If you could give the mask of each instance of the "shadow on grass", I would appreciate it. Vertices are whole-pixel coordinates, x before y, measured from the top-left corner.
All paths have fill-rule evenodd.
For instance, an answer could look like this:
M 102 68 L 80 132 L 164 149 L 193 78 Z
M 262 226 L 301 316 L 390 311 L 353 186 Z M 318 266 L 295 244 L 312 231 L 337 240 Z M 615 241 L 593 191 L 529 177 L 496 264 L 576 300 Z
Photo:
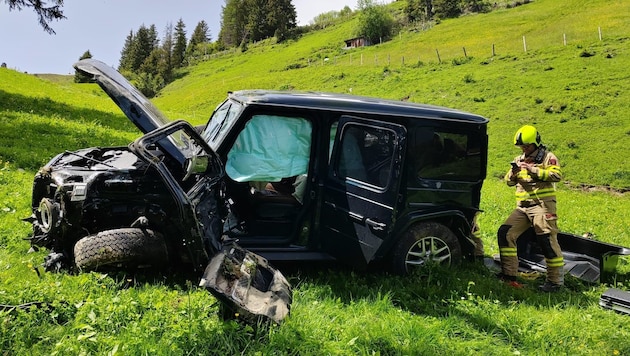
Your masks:
M 413 313 L 441 317 L 453 314 L 453 305 L 463 300 L 473 298 L 503 304 L 521 303 L 543 308 L 548 307 L 552 304 L 566 304 L 569 296 L 571 305 L 587 305 L 593 301 L 584 293 L 593 287 L 573 277 L 567 277 L 565 290 L 557 293 L 546 293 L 538 291 L 538 285 L 545 281 L 541 278 L 530 281 L 523 281 L 524 288 L 514 288 L 504 284 L 495 277 L 494 273 L 480 263 L 466 262 L 460 266 L 453 268 L 437 266 L 427 266 L 410 276 L 399 276 L 377 271 L 358 272 L 338 265 L 330 266 L 325 265 L 302 267 L 297 265 L 288 269 L 280 268 L 294 286 L 305 281 L 320 285 L 328 285 L 336 298 L 345 304 L 349 304 L 358 299 L 373 299 L 386 293 L 390 295 L 395 305 L 406 311 Z

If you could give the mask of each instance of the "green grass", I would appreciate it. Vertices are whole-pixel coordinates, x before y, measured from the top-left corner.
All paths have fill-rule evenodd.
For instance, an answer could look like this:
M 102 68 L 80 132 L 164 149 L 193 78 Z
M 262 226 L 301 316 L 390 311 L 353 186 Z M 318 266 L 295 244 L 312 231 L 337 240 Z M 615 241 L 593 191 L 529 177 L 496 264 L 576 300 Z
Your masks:
M 216 299 L 196 285 L 198 276 L 179 275 L 77 274 L 35 272 L 48 251 L 27 253 L 30 226 L 19 219 L 29 215 L 32 175 L 51 157 L 64 150 L 92 146 L 125 145 L 140 134 L 96 85 L 78 85 L 58 77 L 39 78 L 0 68 L 0 304 L 17 305 L 28 302 L 44 302 L 27 310 L 0 309 L 0 354 L 48 355 L 87 354 L 154 355 L 222 354 L 365 355 L 521 354 L 630 355 L 630 318 L 598 307 L 599 295 L 611 285 L 630 291 L 630 262 L 622 259 L 614 284 L 590 286 L 569 277 L 565 292 L 549 295 L 536 292 L 537 281 L 526 281 L 526 289 L 514 290 L 500 284 L 484 266 L 469 264 L 450 270 L 429 268 L 407 279 L 379 273 L 359 273 L 336 267 L 282 266 L 295 291 L 291 316 L 280 326 L 257 328 L 219 321 Z M 514 131 L 525 122 L 538 125 L 544 140 L 559 157 L 569 184 L 559 184 L 559 228 L 580 235 L 587 232 L 604 241 L 630 247 L 630 195 L 603 190 L 609 186 L 622 191 L 630 188 L 628 150 L 630 123 L 628 118 L 630 5 L 627 1 L 567 1 L 539 0 L 525 6 L 441 22 L 426 32 L 402 32 L 387 44 L 349 51 L 339 49 L 353 29 L 354 19 L 282 45 L 269 40 L 249 47 L 247 52 L 222 55 L 187 69 L 183 78 L 172 83 L 154 102 L 174 119 L 185 118 L 196 124 L 204 122 L 229 90 L 257 88 L 344 92 L 450 106 L 490 117 L 489 173 L 482 192 L 480 225 L 488 256 L 497 253 L 495 232 L 514 206 L 513 190 L 499 180 L 517 150 L 510 144 Z M 523 53 L 522 36 L 527 37 L 528 51 Z M 567 34 L 568 45 L 561 45 L 562 32 Z M 438 63 L 434 49 L 439 49 L 443 64 Z M 597 38 L 597 28 L 602 27 L 603 41 Z M 596 189 L 578 189 L 579 183 Z M 394 2 L 391 6 L 399 9 L 403 2 Z M 498 54 L 490 56 L 493 43 Z M 470 58 L 463 58 L 463 46 Z

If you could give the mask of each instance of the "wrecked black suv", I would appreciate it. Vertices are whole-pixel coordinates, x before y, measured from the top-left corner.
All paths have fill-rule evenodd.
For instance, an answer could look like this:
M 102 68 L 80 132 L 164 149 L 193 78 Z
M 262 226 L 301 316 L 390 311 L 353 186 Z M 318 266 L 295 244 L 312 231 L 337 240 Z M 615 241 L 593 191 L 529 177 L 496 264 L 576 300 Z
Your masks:
M 145 134 L 127 147 L 88 148 L 59 154 L 40 170 L 34 180 L 32 202 L 33 246 L 51 249 L 45 263 L 48 270 L 72 266 L 87 269 L 122 266 L 143 266 L 188 265 L 197 270 L 207 270 L 203 280 L 209 280 L 207 265 L 215 254 L 240 254 L 236 268 L 215 267 L 237 279 L 253 271 L 258 263 L 266 268 L 264 292 L 284 284 L 280 275 L 272 282 L 276 272 L 265 260 L 336 260 L 361 269 L 379 262 L 402 274 L 429 261 L 451 264 L 474 254 L 473 233 L 487 161 L 486 118 L 445 108 L 346 95 L 303 92 L 241 91 L 231 93 L 215 110 L 206 126 L 194 128 L 185 121 L 169 121 L 117 71 L 91 58 L 74 64 L 76 69 L 92 77 L 119 106 L 128 118 Z

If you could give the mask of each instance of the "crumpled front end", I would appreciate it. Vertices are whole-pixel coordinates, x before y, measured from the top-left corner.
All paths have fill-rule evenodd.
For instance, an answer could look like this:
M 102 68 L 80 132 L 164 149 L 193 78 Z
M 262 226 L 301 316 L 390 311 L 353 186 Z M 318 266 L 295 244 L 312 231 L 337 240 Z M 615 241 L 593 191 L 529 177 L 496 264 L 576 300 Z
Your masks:
M 47 258 L 44 265 L 47 270 L 57 270 L 73 265 L 73 248 L 76 242 L 82 238 L 102 231 L 133 226 L 138 219 L 148 222 L 147 226 L 157 229 L 159 224 L 171 225 L 166 217 L 171 216 L 172 204 L 170 197 L 160 194 L 164 187 L 157 175 L 147 169 L 147 165 L 141 161 L 125 147 L 117 148 L 88 148 L 73 152 L 67 151 L 55 157 L 37 173 L 34 179 L 31 207 L 32 215 L 24 220 L 32 224 L 33 234 L 30 240 L 32 248 L 36 249 L 40 247 L 50 249 L 51 253 Z

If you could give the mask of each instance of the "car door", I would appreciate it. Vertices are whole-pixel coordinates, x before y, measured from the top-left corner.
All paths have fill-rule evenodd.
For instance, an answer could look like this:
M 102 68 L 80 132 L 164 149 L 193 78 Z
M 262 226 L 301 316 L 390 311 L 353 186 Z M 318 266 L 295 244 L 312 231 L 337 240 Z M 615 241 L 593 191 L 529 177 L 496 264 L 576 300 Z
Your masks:
M 344 116 L 339 119 L 338 125 L 331 128 L 331 150 L 328 172 L 323 183 L 323 201 L 320 220 L 322 249 L 343 262 L 358 267 L 364 267 L 370 262 L 392 229 L 393 218 L 395 214 L 405 144 L 406 130 L 402 125 L 356 117 Z
M 227 310 L 233 315 L 237 313 L 255 321 L 259 317 L 265 317 L 279 323 L 288 315 L 292 299 L 291 288 L 285 277 L 262 257 L 241 247 L 234 241 L 222 241 L 222 224 L 220 212 L 220 194 L 217 190 L 225 176 L 224 166 L 219 157 L 188 122 L 180 120 L 157 129 L 139 138 L 130 145 L 130 149 L 139 157 L 154 166 L 164 181 L 176 205 L 182 230 L 190 233 L 171 238 L 176 248 L 187 253 L 184 259 L 188 260 L 196 271 L 204 271 L 199 285 L 205 287 L 226 306 Z M 164 142 L 179 148 L 186 159 L 184 176 L 181 180 L 152 149 L 155 145 L 162 146 Z

